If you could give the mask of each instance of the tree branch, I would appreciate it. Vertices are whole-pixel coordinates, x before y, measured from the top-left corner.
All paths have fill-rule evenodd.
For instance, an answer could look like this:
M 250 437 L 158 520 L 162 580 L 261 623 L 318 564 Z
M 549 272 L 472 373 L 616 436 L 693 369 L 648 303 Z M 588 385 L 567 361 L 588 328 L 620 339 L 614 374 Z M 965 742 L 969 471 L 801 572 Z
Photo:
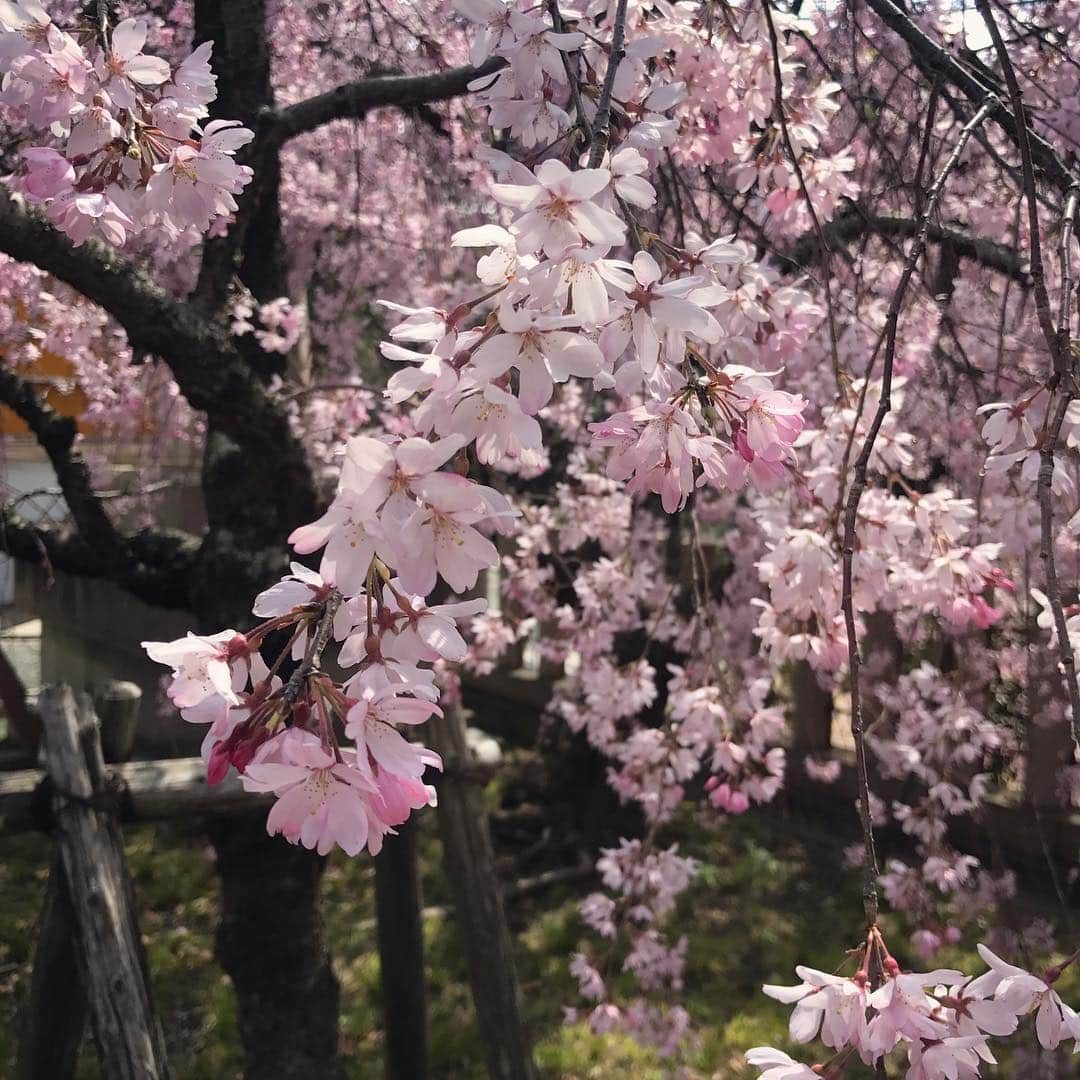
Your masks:
M 972 103 L 981 108 L 995 93 L 996 88 L 981 81 L 965 68 L 939 44 L 935 42 L 892 0 L 867 0 L 867 5 L 895 32 L 906 42 L 918 65 L 938 73 L 960 90 Z M 1054 185 L 1064 192 L 1078 179 L 1057 154 L 1050 143 L 1028 127 L 1027 134 L 1032 159 Z M 1026 118 L 1017 116 L 999 99 L 994 97 L 989 115 L 1019 148 L 1022 136 L 1020 124 L 1026 124 Z
M 239 209 L 226 236 L 206 241 L 199 278 L 193 297 L 200 310 L 212 312 L 224 302 L 226 290 L 234 274 L 239 273 L 256 297 L 264 302 L 285 291 L 280 263 L 279 151 L 287 140 L 337 119 L 362 117 L 373 108 L 397 107 L 414 112 L 417 117 L 443 134 L 427 104 L 464 94 L 473 80 L 498 71 L 506 64 L 501 58 L 493 58 L 479 68 L 466 66 L 426 75 L 379 75 L 352 82 L 280 110 L 275 108 L 269 83 L 256 79 L 263 87 L 262 99 L 249 93 L 243 99 L 249 111 L 237 114 L 256 131 L 254 141 L 242 157 L 256 175 L 238 199 Z M 226 34 L 226 42 L 240 36 L 244 41 L 257 37 L 259 22 L 253 27 L 245 20 L 240 30 Z M 222 27 L 225 32 L 234 20 L 226 16 Z
M 625 27 L 627 15 L 627 0 L 617 0 L 612 23 L 612 35 L 606 70 L 600 93 L 593 125 L 588 164 L 588 168 L 595 168 L 600 165 L 608 149 L 610 138 L 611 105 L 616 74 L 625 54 Z
M 870 796 L 860 678 L 861 656 L 854 600 L 854 556 L 859 505 L 867 484 L 869 464 L 879 432 L 891 407 L 891 393 L 899 314 L 909 285 L 926 245 L 928 224 L 934 213 L 949 174 L 958 162 L 971 135 L 991 112 L 996 98 L 991 96 L 960 132 L 956 146 L 927 192 L 914 242 L 907 256 L 886 317 L 886 342 L 878 405 L 855 463 L 852 482 L 847 494 L 843 519 L 842 562 L 842 605 L 848 646 L 851 711 L 851 729 L 856 749 L 856 762 L 859 784 L 859 807 L 865 852 L 864 904 L 868 927 L 875 926 L 878 910 L 877 879 L 879 872 L 870 813 Z M 927 123 L 920 162 L 925 160 L 933 125 Z
M 268 129 L 267 139 L 276 147 L 295 136 L 337 119 L 363 117 L 372 109 L 391 106 L 403 108 L 415 107 L 436 101 L 446 100 L 467 93 L 470 82 L 497 72 L 506 64 L 502 58 L 493 57 L 479 67 L 469 65 L 425 75 L 393 75 L 372 77 L 345 84 L 327 92 L 278 110 Z
M 96 577 L 113 581 L 138 598 L 152 605 L 174 609 L 190 609 L 189 578 L 199 547 L 199 541 L 188 534 L 172 530 L 148 530 L 125 537 L 132 556 L 126 566 L 119 569 L 102 561 L 95 550 L 70 526 L 28 522 L 9 506 L 0 506 L 0 552 L 22 561 L 37 565 L 50 574 L 55 569 L 81 577 Z
M 94 491 L 89 469 L 81 453 L 75 446 L 77 426 L 74 420 L 59 413 L 37 395 L 32 383 L 15 373 L 6 363 L 0 362 L 0 400 L 14 411 L 28 426 L 49 459 L 74 522 L 85 542 L 94 549 L 102 564 L 117 571 L 132 558 L 127 543 L 115 527 Z
M 205 411 L 212 426 L 228 435 L 248 454 L 258 471 L 260 487 L 276 507 L 283 531 L 317 515 L 319 501 L 309 463 L 285 413 L 267 393 L 237 353 L 234 343 L 222 328 L 204 318 L 195 308 L 169 295 L 142 270 L 109 246 L 91 240 L 79 247 L 5 191 L 0 191 L 0 250 L 18 260 L 29 262 L 68 284 L 112 315 L 126 331 L 130 345 L 165 359 L 191 407 Z
M 60 414 L 38 396 L 31 383 L 0 362 L 0 400 L 25 421 L 50 460 L 75 527 L 31 524 L 19 516 L 13 506 L 0 507 L 0 550 L 22 560 L 52 566 L 84 576 L 105 577 L 151 603 L 172 607 L 187 606 L 187 575 L 201 542 L 195 537 L 177 530 L 144 530 L 128 536 L 115 527 L 93 487 L 88 466 L 74 444 L 77 433 L 75 421 Z
M 927 227 L 928 242 L 950 245 L 959 256 L 1001 273 L 1025 286 L 1032 283 L 1025 262 L 1014 248 L 993 239 L 975 235 L 959 227 L 929 223 Z M 896 216 L 873 214 L 860 207 L 838 215 L 823 228 L 830 242 L 850 242 L 870 233 L 890 238 L 908 238 L 916 236 L 921 224 L 914 219 Z M 809 264 L 817 254 L 818 242 L 816 235 L 809 233 L 797 240 L 787 259 L 799 267 Z

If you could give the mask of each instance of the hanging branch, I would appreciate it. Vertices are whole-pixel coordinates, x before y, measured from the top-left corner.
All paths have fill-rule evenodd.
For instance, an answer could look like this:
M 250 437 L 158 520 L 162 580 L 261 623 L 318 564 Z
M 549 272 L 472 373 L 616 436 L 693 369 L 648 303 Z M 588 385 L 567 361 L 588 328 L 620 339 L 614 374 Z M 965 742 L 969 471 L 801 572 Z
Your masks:
M 1009 93 L 1012 111 L 1016 119 L 1016 128 L 1014 139 L 1020 154 L 1022 187 L 1027 207 L 1030 238 L 1030 272 L 1039 324 L 1050 349 L 1054 364 L 1054 373 L 1060 377 L 1067 369 L 1067 354 L 1063 352 L 1055 327 L 1046 284 L 1041 248 L 1041 235 L 1036 188 L 1027 118 L 1018 81 L 1006 48 L 987 0 L 976 0 L 977 7 L 991 37 Z
M 773 63 L 775 107 L 786 152 L 791 162 L 817 238 L 823 270 L 822 281 L 825 297 L 831 356 L 833 371 L 837 386 L 842 388 L 837 333 L 831 284 L 831 250 L 807 187 L 802 169 L 792 141 L 786 119 L 783 96 L 783 85 L 779 45 L 771 8 L 770 0 L 761 0 L 768 28 Z
M 848 643 L 851 705 L 851 729 L 856 748 L 859 806 L 865 853 L 864 908 L 868 925 L 873 926 L 877 919 L 878 900 L 876 880 L 879 872 L 869 805 L 869 787 L 860 679 L 861 660 L 853 599 L 853 556 L 859 503 L 866 487 L 869 462 L 883 422 L 891 407 L 891 391 L 899 313 L 916 266 L 926 247 L 929 219 L 934 213 L 947 177 L 958 162 L 972 134 L 999 103 L 991 96 L 960 131 L 956 146 L 928 192 L 921 216 L 919 230 L 907 257 L 887 314 L 883 367 L 878 406 L 854 466 L 854 475 L 845 506 L 842 554 L 842 606 Z M 931 136 L 927 126 L 926 140 Z
M 1037 494 L 1040 511 L 1040 557 L 1044 567 L 1046 594 L 1054 621 L 1060 664 L 1070 707 L 1070 730 L 1074 751 L 1080 752 L 1080 687 L 1077 676 L 1075 654 L 1069 634 L 1056 563 L 1053 496 L 1052 482 L 1055 465 L 1055 453 L 1066 414 L 1075 395 L 1076 362 L 1072 352 L 1070 337 L 1070 313 L 1073 282 L 1071 270 L 1070 250 L 1080 194 L 1080 185 L 1075 185 L 1069 190 L 1062 223 L 1059 249 L 1062 281 L 1059 318 L 1055 338 L 1048 340 L 1048 346 L 1056 341 L 1068 364 L 1067 374 L 1057 393 L 1057 403 L 1040 447 L 1040 466 L 1037 479 Z M 1059 373 L 1056 363 L 1051 376 L 1051 385 Z
M 976 0 L 978 9 L 990 34 L 1010 97 L 1013 112 L 1018 119 L 1016 142 L 1020 152 L 1023 190 L 1028 212 L 1031 256 L 1031 274 L 1039 323 L 1051 358 L 1048 411 L 1052 417 L 1042 436 L 1036 491 L 1040 510 L 1040 557 L 1044 567 L 1046 594 L 1054 622 L 1061 669 L 1070 708 L 1070 732 L 1075 750 L 1080 751 L 1080 686 L 1077 676 L 1075 655 L 1068 631 L 1056 565 L 1053 496 L 1052 489 L 1056 447 L 1068 408 L 1075 395 L 1076 362 L 1071 349 L 1070 320 L 1072 277 L 1069 253 L 1080 188 L 1080 182 L 1074 181 L 1068 188 L 1059 244 L 1062 283 L 1058 319 L 1055 323 L 1045 282 L 1035 180 L 1027 121 L 1016 73 L 987 0 Z

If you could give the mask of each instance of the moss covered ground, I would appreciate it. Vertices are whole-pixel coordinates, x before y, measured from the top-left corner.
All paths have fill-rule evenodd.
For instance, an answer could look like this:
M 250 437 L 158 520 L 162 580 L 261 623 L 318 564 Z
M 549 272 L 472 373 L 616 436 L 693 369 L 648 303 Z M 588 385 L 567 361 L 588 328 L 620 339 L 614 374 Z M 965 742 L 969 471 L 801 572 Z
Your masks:
M 682 830 L 683 847 L 702 861 L 702 873 L 676 913 L 676 924 L 692 934 L 686 974 L 686 998 L 699 1040 L 682 1076 L 737 1078 L 750 1075 L 741 1064 L 741 1050 L 763 1042 L 786 1047 L 786 1010 L 758 993 L 762 981 L 790 982 L 797 961 L 833 970 L 856 940 L 860 919 L 858 883 L 841 865 L 842 839 L 800 820 L 772 813 L 743 819 L 720 831 Z M 126 841 L 156 993 L 177 1080 L 222 1080 L 240 1075 L 235 1003 L 229 981 L 215 962 L 212 945 L 219 901 L 211 851 L 195 827 L 141 825 L 127 828 Z M 513 902 L 509 911 L 518 942 L 520 972 L 539 1062 L 546 1077 L 651 1079 L 671 1075 L 665 1063 L 622 1038 L 592 1036 L 582 1025 L 564 1026 L 561 1007 L 573 999 L 573 982 L 567 970 L 568 957 L 589 940 L 577 915 L 577 903 L 589 882 L 534 893 Z M 327 870 L 322 901 L 327 937 L 342 987 L 342 1045 L 351 1078 L 382 1075 L 381 1007 L 378 960 L 374 942 L 372 868 L 368 858 L 353 860 L 337 855 Z M 29 986 L 36 926 L 47 873 L 48 840 L 35 834 L 0 839 L 0 1077 L 12 1074 L 20 1008 Z M 485 1075 L 461 951 L 451 915 L 432 914 L 425 922 L 432 1075 L 451 1079 Z M 432 814 L 420 828 L 426 906 L 449 905 Z M 83 1051 L 79 1077 L 98 1075 L 91 1044 Z M 977 963 L 966 946 L 940 957 L 945 963 Z

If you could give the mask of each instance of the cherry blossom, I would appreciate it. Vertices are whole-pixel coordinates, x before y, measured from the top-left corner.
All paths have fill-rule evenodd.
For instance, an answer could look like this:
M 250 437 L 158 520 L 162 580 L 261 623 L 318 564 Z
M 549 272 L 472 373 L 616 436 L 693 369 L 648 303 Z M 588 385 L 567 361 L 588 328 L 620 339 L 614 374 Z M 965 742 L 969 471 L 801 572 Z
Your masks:
M 272 835 L 280 833 L 285 839 L 326 855 L 335 844 L 351 855 L 357 855 L 369 841 L 371 796 L 379 791 L 353 764 L 356 756 L 348 751 L 339 762 L 323 748 L 316 736 L 293 728 L 264 744 L 241 776 L 246 791 L 273 792 L 277 799 L 269 814 L 266 827 Z
M 184 638 L 169 642 L 142 642 L 143 646 L 151 660 L 173 668 L 173 677 L 168 690 L 169 697 L 178 708 L 192 708 L 212 696 L 218 696 L 230 704 L 238 703 L 233 687 L 234 675 L 232 666 L 235 660 L 248 654 L 248 643 L 244 636 L 233 630 L 226 630 L 204 637 L 190 633 Z
M 763 1070 L 759 1074 L 759 1080 L 809 1080 L 819 1077 L 820 1073 L 805 1065 L 797 1062 L 784 1052 L 770 1047 L 757 1047 L 749 1050 L 744 1055 L 749 1065 Z
M 592 200 L 609 186 L 611 175 L 607 169 L 584 169 L 572 172 L 558 160 L 550 159 L 539 166 L 530 184 L 492 184 L 491 191 L 495 199 L 504 205 L 523 211 L 510 230 L 516 238 L 519 251 L 526 254 L 538 250 L 554 258 L 568 247 L 576 246 L 582 240 L 599 244 L 619 244 L 625 236 L 625 227 L 619 218 Z
M 145 54 L 142 50 L 147 38 L 148 29 L 146 21 L 141 19 L 127 19 L 115 26 L 112 32 L 110 53 L 98 61 L 98 76 L 103 79 L 103 88 L 118 108 L 133 110 L 137 107 L 137 95 L 139 88 L 159 86 L 170 78 L 170 66 L 163 59 Z

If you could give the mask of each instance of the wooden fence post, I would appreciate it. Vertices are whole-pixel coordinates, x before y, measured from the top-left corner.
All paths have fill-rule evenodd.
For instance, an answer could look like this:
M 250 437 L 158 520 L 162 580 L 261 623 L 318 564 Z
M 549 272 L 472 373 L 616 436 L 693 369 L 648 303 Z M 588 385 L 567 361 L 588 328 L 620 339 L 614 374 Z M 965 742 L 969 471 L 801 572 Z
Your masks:
M 410 821 L 397 828 L 398 835 L 385 837 L 383 849 L 374 859 L 377 936 L 383 997 L 386 1052 L 386 1074 L 389 1080 L 424 1080 L 428 1072 L 427 1049 L 427 1025 L 421 889 L 419 878 L 415 821 Z
M 503 908 L 481 788 L 468 774 L 470 763 L 463 712 L 455 707 L 446 707 L 444 717 L 432 717 L 427 726 L 428 742 L 442 757 L 447 771 L 438 784 L 439 799 L 438 816 L 448 877 L 454 895 L 455 921 L 461 934 L 489 1075 L 494 1080 L 531 1080 L 536 1073 L 522 1012 L 521 996 L 514 963 L 512 943 Z
M 69 686 L 58 685 L 45 688 L 38 699 L 45 737 L 47 769 L 51 780 L 57 841 L 78 934 L 78 952 L 102 1073 L 111 1080 L 165 1080 L 169 1075 L 162 1030 L 155 1012 L 133 902 L 133 897 L 119 830 L 104 803 L 107 798 L 104 765 L 92 706 L 85 695 L 77 702 Z
M 104 759 L 110 763 L 127 761 L 133 750 L 143 690 L 134 682 L 111 679 L 102 683 L 94 689 L 93 698 L 94 706 L 99 722 L 99 733 Z
M 29 996 L 22 1013 L 14 1080 L 70 1080 L 74 1075 L 87 1012 L 87 1000 L 80 968 L 75 921 L 61 859 L 58 851 L 53 859 L 41 915 Z

